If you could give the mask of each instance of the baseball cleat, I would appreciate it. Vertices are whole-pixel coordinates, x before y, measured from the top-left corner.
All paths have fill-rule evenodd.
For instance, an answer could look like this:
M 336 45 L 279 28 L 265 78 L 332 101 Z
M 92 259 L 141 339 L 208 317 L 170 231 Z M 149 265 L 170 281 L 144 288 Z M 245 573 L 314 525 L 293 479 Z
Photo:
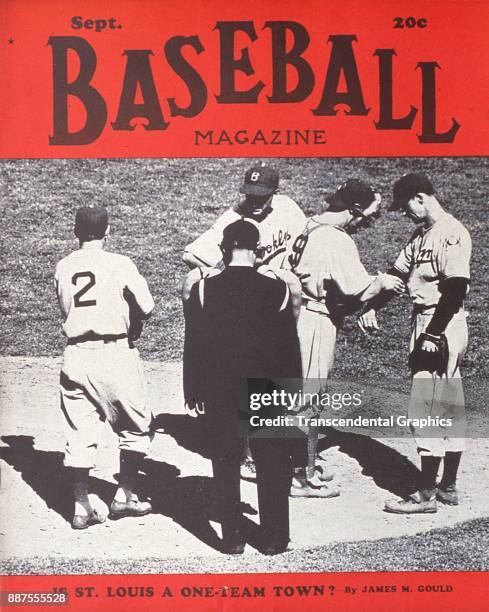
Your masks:
M 100 524 L 104 523 L 106 519 L 103 515 L 99 515 L 96 510 L 92 510 L 91 514 L 85 515 L 74 515 L 71 525 L 72 529 L 78 530 L 82 530 L 96 524 Z
M 333 472 L 329 472 L 324 464 L 320 463 L 315 467 L 315 476 L 321 481 L 325 482 L 329 482 L 333 480 L 334 478 L 334 474 Z
M 456 489 L 455 485 L 449 485 L 445 487 L 439 486 L 436 493 L 436 499 L 444 504 L 453 506 L 458 505 L 459 502 L 457 489 Z
M 244 463 L 241 464 L 240 469 L 240 477 L 245 480 L 249 480 L 256 481 L 256 466 L 252 460 L 247 459 Z
M 417 492 L 403 500 L 395 500 L 386 502 L 383 510 L 390 513 L 401 514 L 430 513 L 437 513 L 436 495 L 432 495 L 427 499 L 425 495 L 421 492 Z
M 132 500 L 125 502 L 119 502 L 114 500 L 111 504 L 109 518 L 115 520 L 125 517 L 139 517 L 144 516 L 152 512 L 152 507 L 150 503 L 146 501 Z
M 308 481 L 307 484 L 301 484 L 295 477 L 292 482 L 290 493 L 290 497 L 315 498 L 320 498 L 327 499 L 340 496 L 340 490 L 336 487 L 325 485 L 323 482 L 321 486 L 315 486 Z
M 311 477 L 306 477 L 306 484 L 314 488 L 325 487 L 326 487 L 326 480 L 322 478 L 319 472 L 315 471 L 314 475 Z

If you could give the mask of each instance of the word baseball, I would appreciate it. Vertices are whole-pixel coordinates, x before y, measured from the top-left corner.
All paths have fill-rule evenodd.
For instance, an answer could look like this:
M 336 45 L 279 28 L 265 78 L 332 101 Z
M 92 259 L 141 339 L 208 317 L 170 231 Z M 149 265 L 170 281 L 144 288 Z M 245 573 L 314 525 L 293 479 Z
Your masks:
M 124 49 L 121 54 L 125 63 L 122 79 L 117 85 L 118 99 L 110 98 L 97 81 L 97 70 L 100 63 L 96 49 L 85 39 L 79 36 L 51 36 L 47 42 L 52 49 L 53 109 L 53 132 L 50 145 L 84 145 L 96 141 L 109 124 L 114 131 L 133 131 L 136 118 L 148 130 L 166 131 L 174 117 L 191 119 L 202 113 L 211 100 L 220 105 L 308 103 L 313 117 L 333 117 L 338 113 L 337 105 L 344 105 L 348 116 L 367 117 L 375 100 L 366 99 L 356 57 L 358 38 L 354 33 L 324 34 L 324 54 L 330 58 L 316 67 L 304 55 L 310 44 L 310 34 L 303 24 L 292 21 L 268 21 L 264 23 L 262 36 L 269 38 L 268 71 L 271 75 L 271 83 L 265 83 L 264 58 L 253 55 L 254 43 L 259 38 L 254 21 L 218 21 L 215 26 L 217 40 L 211 39 L 219 48 L 215 70 L 220 76 L 219 92 L 209 91 L 208 77 L 195 67 L 198 56 L 207 52 L 202 40 L 208 40 L 209 33 L 172 36 L 156 50 L 146 48 Z M 437 71 L 441 69 L 436 60 L 413 63 L 410 75 L 402 75 L 419 83 L 420 123 L 417 137 L 420 143 L 452 143 L 461 125 L 453 118 L 437 119 Z M 378 48 L 369 53 L 379 73 L 379 87 L 375 102 L 378 109 L 378 120 L 372 122 L 376 130 L 414 130 L 419 108 L 411 104 L 411 110 L 403 116 L 394 114 L 395 100 L 400 93 L 394 91 L 396 50 L 392 48 Z M 186 94 L 159 90 L 154 76 L 170 81 L 174 74 L 182 81 Z M 86 114 L 84 126 L 73 130 L 69 119 L 73 111 L 73 99 L 83 106 Z M 108 24 L 90 21 L 90 26 L 99 30 Z M 115 120 L 109 121 L 108 105 L 113 106 Z M 271 95 L 265 95 L 267 85 L 271 85 Z M 259 65 L 262 74 L 255 74 Z

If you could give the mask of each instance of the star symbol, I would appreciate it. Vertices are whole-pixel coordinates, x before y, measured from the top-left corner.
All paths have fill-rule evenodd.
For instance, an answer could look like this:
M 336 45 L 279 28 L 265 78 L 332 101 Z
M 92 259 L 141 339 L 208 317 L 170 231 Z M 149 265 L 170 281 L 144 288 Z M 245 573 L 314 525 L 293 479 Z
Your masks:
M 11 36 L 8 40 L 8 44 L 10 44 L 10 45 L 14 43 L 14 40 Z

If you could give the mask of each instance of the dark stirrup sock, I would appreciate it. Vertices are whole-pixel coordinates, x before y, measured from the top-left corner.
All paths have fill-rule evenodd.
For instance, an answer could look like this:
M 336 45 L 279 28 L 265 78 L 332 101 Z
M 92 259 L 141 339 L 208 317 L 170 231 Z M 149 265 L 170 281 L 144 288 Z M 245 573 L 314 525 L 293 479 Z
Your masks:
M 421 465 L 420 490 L 433 491 L 436 489 L 436 480 L 438 471 L 441 461 L 441 457 L 422 455 L 421 458 Z
M 462 452 L 453 452 L 449 451 L 445 453 L 443 475 L 440 484 L 440 488 L 445 488 L 449 486 L 455 486 L 460 462 L 462 454 Z

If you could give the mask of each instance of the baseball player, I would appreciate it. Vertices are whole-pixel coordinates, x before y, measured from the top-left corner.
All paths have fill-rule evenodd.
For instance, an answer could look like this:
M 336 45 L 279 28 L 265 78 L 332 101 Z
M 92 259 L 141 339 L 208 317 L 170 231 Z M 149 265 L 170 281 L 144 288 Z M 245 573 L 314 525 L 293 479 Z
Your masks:
M 424 174 L 412 173 L 402 177 L 394 184 L 394 199 L 390 210 L 399 210 L 418 225 L 407 245 L 401 252 L 390 272 L 404 280 L 413 303 L 409 364 L 412 375 L 412 385 L 408 411 L 408 418 L 421 419 L 428 417 L 444 419 L 446 424 L 412 427 L 421 461 L 421 472 L 418 490 L 406 500 L 386 502 L 385 511 L 401 514 L 437 512 L 437 500 L 450 505 L 459 504 L 456 484 L 457 474 L 465 441 L 465 410 L 460 368 L 460 361 L 467 347 L 468 331 L 463 302 L 469 288 L 471 245 L 470 235 L 464 226 L 451 215 L 445 212 L 438 200 L 430 179 Z M 376 304 L 358 320 L 360 325 L 366 332 L 378 329 L 374 311 L 385 302 Z M 436 485 L 437 473 L 444 458 L 442 480 Z M 452 419 L 452 426 L 448 425 L 448 419 Z
M 224 212 L 209 229 L 184 248 L 183 261 L 191 268 L 200 268 L 188 282 L 189 288 L 198 275 L 208 276 L 213 274 L 212 268 L 223 269 L 221 246 L 224 228 L 242 218 L 249 220 L 258 227 L 260 234 L 260 250 L 258 254 L 256 266 L 260 268 L 260 272 L 272 277 L 277 277 L 286 282 L 291 293 L 292 305 L 295 316 L 299 315 L 301 301 L 300 288 L 293 274 L 282 268 L 287 247 L 293 242 L 304 226 L 306 218 L 299 206 L 289 197 L 277 193 L 279 184 L 279 174 L 273 167 L 263 164 L 251 167 L 246 173 L 239 191 L 246 197 L 234 207 Z M 242 472 L 244 478 L 254 479 L 254 466 L 248 454 L 243 463 Z
M 146 403 L 142 371 L 138 350 L 131 344 L 142 328 L 141 320 L 147 318 L 153 311 L 154 303 L 146 282 L 129 257 L 105 251 L 104 244 L 109 229 L 107 210 L 91 205 L 77 210 L 74 231 L 79 241 L 79 248 L 58 263 L 55 274 L 55 286 L 64 320 L 63 331 L 67 339 L 60 379 L 61 407 L 66 421 L 67 435 L 64 464 L 70 470 L 74 489 L 74 515 L 71 526 L 75 529 L 83 529 L 106 520 L 92 505 L 89 496 L 89 470 L 95 466 L 97 447 L 105 420 L 119 436 L 120 460 L 120 476 L 119 485 L 110 508 L 110 517 L 115 519 L 127 516 L 142 516 L 152 511 L 150 502 L 139 500 L 134 490 L 139 467 L 148 447 L 151 415 Z
M 182 260 L 191 268 L 198 267 L 222 267 L 222 253 L 220 247 L 225 227 L 243 217 L 255 223 L 260 230 L 261 263 L 280 271 L 287 247 L 302 230 L 305 220 L 305 215 L 295 202 L 289 197 L 277 193 L 279 182 L 278 172 L 272 167 L 263 164 L 252 167 L 246 172 L 243 183 L 239 191 L 246 197 L 238 205 L 224 212 L 211 227 L 185 248 Z
M 327 211 L 308 220 L 303 231 L 293 244 L 286 265 L 300 278 L 302 289 L 302 306 L 298 322 L 298 327 L 305 389 L 311 393 L 321 393 L 333 367 L 336 336 L 344 315 L 353 312 L 374 296 L 384 291 L 403 292 L 404 284 L 399 278 L 384 273 L 372 278 L 361 263 L 356 245 L 350 235 L 371 223 L 378 215 L 380 208 L 380 196 L 368 185 L 356 178 L 347 181 L 325 199 L 329 204 Z M 318 429 L 311 426 L 308 433 L 308 465 L 306 470 L 299 471 L 294 479 L 290 495 L 297 497 L 333 497 L 340 494 L 336 487 L 326 487 L 323 481 L 331 478 L 322 478 L 316 465 Z

